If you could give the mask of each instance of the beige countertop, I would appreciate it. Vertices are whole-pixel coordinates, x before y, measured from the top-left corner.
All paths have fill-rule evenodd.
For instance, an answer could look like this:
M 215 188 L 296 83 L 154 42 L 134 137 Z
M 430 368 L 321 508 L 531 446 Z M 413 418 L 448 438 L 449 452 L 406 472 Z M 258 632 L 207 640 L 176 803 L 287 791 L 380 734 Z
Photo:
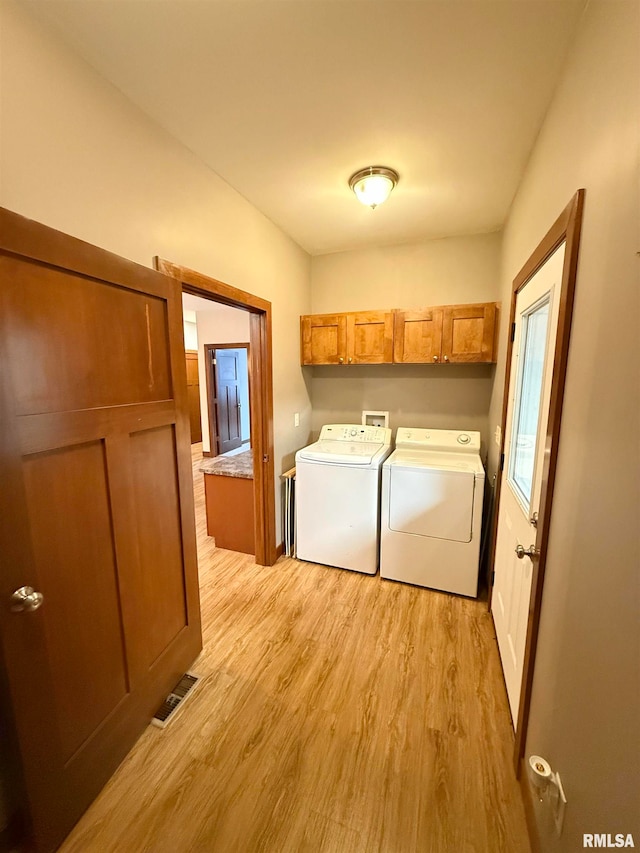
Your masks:
M 219 456 L 211 458 L 204 458 L 199 469 L 202 473 L 212 475 L 232 477 L 247 479 L 253 479 L 253 454 L 252 450 L 248 450 L 241 453 L 230 456 Z

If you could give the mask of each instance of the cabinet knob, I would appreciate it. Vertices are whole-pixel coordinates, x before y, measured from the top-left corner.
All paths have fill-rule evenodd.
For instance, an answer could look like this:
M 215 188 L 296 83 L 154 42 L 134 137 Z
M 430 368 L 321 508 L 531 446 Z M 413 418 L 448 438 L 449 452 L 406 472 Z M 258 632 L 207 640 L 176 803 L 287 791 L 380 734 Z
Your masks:
M 449 362 L 449 358 L 446 354 L 443 359 L 445 363 L 446 362 Z
M 353 359 L 352 357 L 349 357 L 348 360 L 349 363 L 352 363 Z
M 438 354 L 433 356 L 433 361 L 436 362 L 438 362 L 439 358 Z
M 344 363 L 344 359 L 343 357 L 339 357 L 338 360 L 340 364 Z

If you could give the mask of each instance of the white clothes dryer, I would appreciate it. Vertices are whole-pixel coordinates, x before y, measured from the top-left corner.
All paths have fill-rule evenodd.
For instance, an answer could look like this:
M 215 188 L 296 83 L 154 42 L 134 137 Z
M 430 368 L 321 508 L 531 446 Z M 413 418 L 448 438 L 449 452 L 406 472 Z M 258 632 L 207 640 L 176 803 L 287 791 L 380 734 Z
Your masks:
M 396 450 L 383 465 L 380 573 L 381 577 L 472 597 L 477 595 L 485 472 L 480 457 L 480 432 L 465 431 L 399 428 L 396 435 Z
M 391 430 L 386 428 L 347 424 L 323 425 L 319 440 L 296 453 L 296 555 L 298 559 L 369 574 L 377 573 L 379 557 L 381 466 L 391 451 Z

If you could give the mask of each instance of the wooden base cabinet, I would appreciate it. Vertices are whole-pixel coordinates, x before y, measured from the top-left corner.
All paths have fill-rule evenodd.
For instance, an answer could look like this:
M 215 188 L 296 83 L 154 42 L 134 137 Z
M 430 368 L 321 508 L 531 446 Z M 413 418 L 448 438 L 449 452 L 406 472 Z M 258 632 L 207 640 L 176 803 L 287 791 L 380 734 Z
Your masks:
M 254 522 L 254 483 L 253 479 L 221 475 L 205 474 L 205 501 L 207 524 L 207 534 L 215 538 L 216 547 L 249 554 L 255 554 Z

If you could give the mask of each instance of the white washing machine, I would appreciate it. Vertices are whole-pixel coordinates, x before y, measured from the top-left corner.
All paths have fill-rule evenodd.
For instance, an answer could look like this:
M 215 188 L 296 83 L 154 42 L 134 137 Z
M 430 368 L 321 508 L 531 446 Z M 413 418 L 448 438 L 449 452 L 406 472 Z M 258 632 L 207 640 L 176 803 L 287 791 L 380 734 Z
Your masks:
M 380 571 L 381 577 L 472 597 L 477 595 L 485 472 L 480 457 L 480 432 L 399 428 L 396 435 L 396 449 L 383 466 Z
M 324 425 L 318 441 L 298 451 L 296 455 L 296 555 L 299 559 L 374 575 L 378 568 L 380 523 L 380 485 L 382 464 L 391 451 L 391 430 L 386 428 L 347 424 Z

